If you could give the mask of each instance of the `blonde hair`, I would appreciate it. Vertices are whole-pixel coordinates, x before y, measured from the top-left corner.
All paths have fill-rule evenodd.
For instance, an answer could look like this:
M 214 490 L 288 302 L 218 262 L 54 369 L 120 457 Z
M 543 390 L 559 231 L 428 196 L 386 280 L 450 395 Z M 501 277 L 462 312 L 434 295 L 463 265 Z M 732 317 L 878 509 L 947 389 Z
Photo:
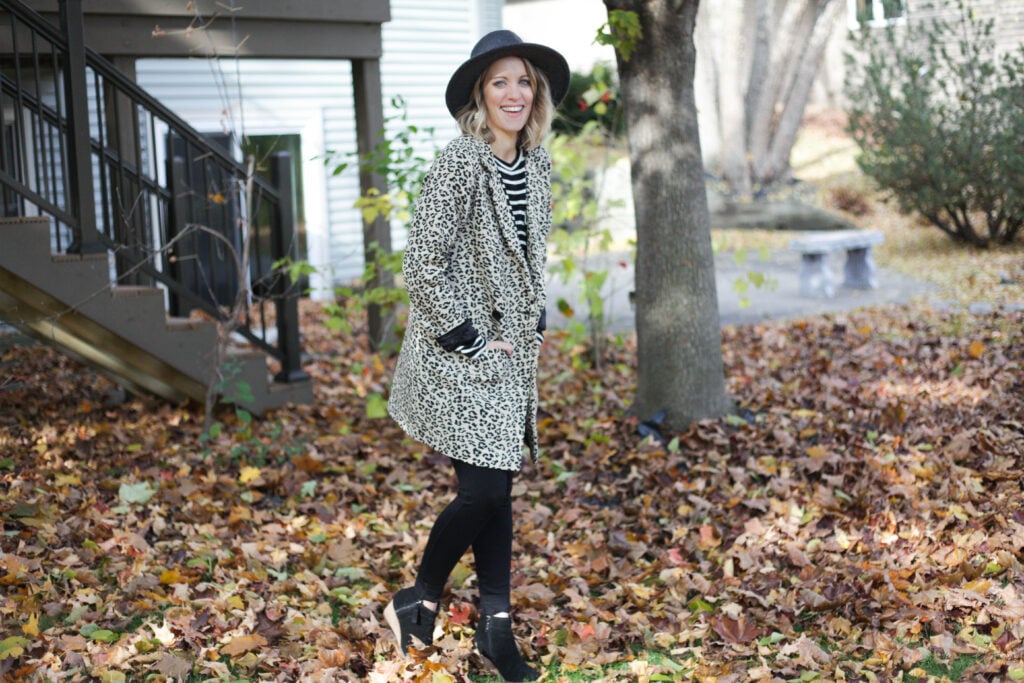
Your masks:
M 533 101 L 529 118 L 518 136 L 518 145 L 525 151 L 539 147 L 549 132 L 554 113 L 549 82 L 544 73 L 525 58 L 520 57 L 525 67 L 526 73 L 533 87 Z M 488 127 L 484 91 L 485 79 L 490 66 L 480 74 L 474 85 L 471 98 L 457 113 L 456 120 L 461 132 L 491 143 L 495 137 Z

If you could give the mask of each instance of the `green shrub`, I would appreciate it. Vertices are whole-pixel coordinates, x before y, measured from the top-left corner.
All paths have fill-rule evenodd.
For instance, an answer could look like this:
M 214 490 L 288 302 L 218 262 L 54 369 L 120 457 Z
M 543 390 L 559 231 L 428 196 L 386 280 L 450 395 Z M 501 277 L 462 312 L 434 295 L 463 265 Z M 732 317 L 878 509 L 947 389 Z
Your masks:
M 624 118 L 621 114 L 619 88 L 613 77 L 613 73 L 605 66 L 597 64 L 589 74 L 573 72 L 566 97 L 559 106 L 551 128 L 556 133 L 566 135 L 580 134 L 587 123 L 596 122 L 609 137 L 616 137 L 624 133 Z
M 955 240 L 982 247 L 1011 242 L 1020 234 L 1024 214 L 1024 45 L 1013 53 L 997 54 L 993 33 L 994 22 L 979 19 L 963 2 L 945 1 L 935 19 L 892 26 L 882 31 L 863 30 L 857 40 L 858 54 L 848 56 L 847 96 L 851 103 L 848 129 L 861 149 L 857 164 L 895 199 L 902 212 L 917 212 Z

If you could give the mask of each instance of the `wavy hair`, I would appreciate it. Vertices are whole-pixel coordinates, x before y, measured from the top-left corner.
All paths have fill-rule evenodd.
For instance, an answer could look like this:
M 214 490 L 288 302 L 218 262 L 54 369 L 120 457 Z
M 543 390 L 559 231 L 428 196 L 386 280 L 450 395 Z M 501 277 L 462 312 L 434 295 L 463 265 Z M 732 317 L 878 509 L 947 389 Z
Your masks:
M 549 82 L 544 73 L 525 58 L 521 58 L 524 64 L 526 72 L 534 91 L 531 112 L 526 124 L 518 135 L 518 145 L 525 151 L 539 147 L 549 132 L 554 113 Z M 487 125 L 486 105 L 484 98 L 484 87 L 489 67 L 480 74 L 472 89 L 472 98 L 457 112 L 456 121 L 462 133 L 479 138 L 489 143 L 493 142 L 494 136 Z

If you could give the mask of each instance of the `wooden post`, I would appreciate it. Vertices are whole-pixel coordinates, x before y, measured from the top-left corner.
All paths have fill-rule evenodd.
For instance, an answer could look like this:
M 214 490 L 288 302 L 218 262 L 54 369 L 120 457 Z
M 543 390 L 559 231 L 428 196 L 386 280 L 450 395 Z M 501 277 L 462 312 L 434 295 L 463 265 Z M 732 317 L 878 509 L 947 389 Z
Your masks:
M 78 223 L 76 235 L 68 251 L 75 253 L 102 253 L 106 249 L 100 241 L 97 227 L 89 132 L 89 124 L 82 0 L 60 0 L 60 17 L 62 30 L 67 39 L 68 49 L 64 78 L 65 98 L 67 104 L 69 144 L 68 143 L 70 205 Z
M 372 152 L 384 127 L 379 59 L 354 59 L 352 63 L 356 120 L 357 150 L 361 160 Z M 363 284 L 368 288 L 393 287 L 393 277 L 381 267 L 374 248 L 388 255 L 391 251 L 390 223 L 385 219 L 378 217 L 371 222 L 364 221 L 364 233 L 363 238 L 365 264 L 376 263 L 374 278 Z M 394 339 L 392 314 L 385 315 L 379 304 L 371 304 L 368 308 L 369 337 L 372 348 L 377 349 Z M 387 179 L 381 174 L 365 168 L 361 164 L 359 173 L 361 194 L 365 195 L 371 188 L 382 194 L 387 194 Z
M 301 368 L 300 327 L 298 309 L 299 290 L 298 284 L 289 282 L 286 268 L 279 268 L 274 278 L 274 296 L 278 334 L 277 342 L 281 352 L 281 370 L 275 377 L 275 381 L 284 382 L 306 381 L 310 378 Z M 294 197 L 291 156 L 289 152 L 274 152 L 271 161 L 271 181 L 278 193 L 277 215 L 271 224 L 271 255 L 274 262 L 286 257 L 295 258 L 297 254 Z

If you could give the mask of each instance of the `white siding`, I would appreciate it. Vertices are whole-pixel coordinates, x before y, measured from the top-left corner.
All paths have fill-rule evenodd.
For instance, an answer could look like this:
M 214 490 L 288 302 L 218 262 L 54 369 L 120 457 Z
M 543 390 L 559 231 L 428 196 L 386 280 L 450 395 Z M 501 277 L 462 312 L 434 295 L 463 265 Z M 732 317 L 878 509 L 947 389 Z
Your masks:
M 384 55 L 381 63 L 385 118 L 397 113 L 389 106 L 392 99 L 400 95 L 405 101 L 408 119 L 404 125 L 414 125 L 422 130 L 434 128 L 433 139 L 423 134 L 417 146 L 417 153 L 428 158 L 434 147 L 442 147 L 457 134 L 457 128 L 445 105 L 444 95 L 449 77 L 461 62 L 468 58 L 473 45 L 477 39 L 474 6 L 477 0 L 465 0 L 440 4 L 433 0 L 391 0 L 392 21 L 383 26 Z M 392 241 L 394 249 L 403 248 L 406 240 L 406 227 L 395 220 L 392 225 Z
M 359 212 L 352 207 L 360 192 L 354 167 L 337 176 L 314 157 L 331 148 L 343 155 L 355 149 L 351 69 L 348 61 L 149 59 L 137 62 L 138 82 L 202 132 L 231 132 L 258 135 L 278 132 L 303 135 L 305 202 L 311 261 L 331 274 L 330 279 L 337 282 L 357 277 L 362 271 L 362 227 Z M 500 26 L 502 0 L 453 0 L 442 4 L 432 0 L 391 0 L 392 20 L 383 26 L 383 56 L 381 64 L 385 117 L 395 114 L 389 103 L 397 95 L 406 100 L 408 124 L 435 129 L 433 142 L 423 136 L 416 149 L 427 157 L 434 146 L 441 147 L 458 132 L 444 104 L 444 91 L 450 74 L 466 58 L 481 33 Z M 393 245 L 402 248 L 406 240 L 403 226 L 393 226 Z
M 353 140 L 351 67 L 347 61 L 303 60 L 264 60 L 148 59 L 137 63 L 137 79 L 140 84 L 201 132 L 233 133 L 237 139 L 242 135 L 297 134 L 302 136 L 303 177 L 306 188 L 304 200 L 309 257 L 325 274 L 325 278 L 314 278 L 313 286 L 326 290 L 329 280 L 341 274 L 348 276 L 361 270 L 361 258 L 348 260 L 345 237 L 352 232 L 361 233 L 358 213 L 349 200 L 347 210 L 335 209 L 331 201 L 335 196 L 346 197 L 346 189 L 355 182 L 354 175 L 331 177 L 317 157 L 324 154 L 326 130 L 334 131 L 336 140 Z M 328 126 L 325 120 L 325 111 L 347 111 L 346 116 Z M 352 148 L 352 143 L 334 148 L 345 151 Z
M 503 28 L 503 16 L 504 0 L 478 0 L 477 12 L 478 20 L 478 35 L 483 35 L 491 31 Z

